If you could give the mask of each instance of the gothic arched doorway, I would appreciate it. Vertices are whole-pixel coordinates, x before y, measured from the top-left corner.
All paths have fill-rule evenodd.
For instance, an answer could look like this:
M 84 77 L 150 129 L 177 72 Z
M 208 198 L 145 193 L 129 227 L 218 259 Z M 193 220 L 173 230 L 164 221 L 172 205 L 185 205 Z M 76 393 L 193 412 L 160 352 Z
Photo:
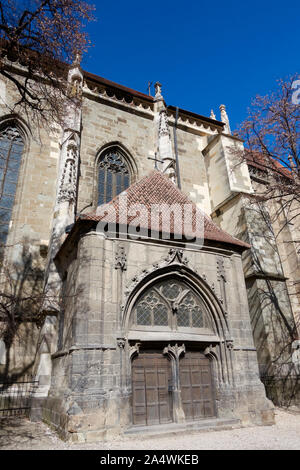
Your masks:
M 213 320 L 204 301 L 189 284 L 175 277 L 169 278 L 153 283 L 137 298 L 132 310 L 130 324 L 130 335 L 134 334 L 139 340 L 137 351 L 132 360 L 132 420 L 134 425 L 148 425 L 169 423 L 173 421 L 196 420 L 216 416 L 212 362 L 205 352 L 212 341 L 216 341 L 216 336 Z

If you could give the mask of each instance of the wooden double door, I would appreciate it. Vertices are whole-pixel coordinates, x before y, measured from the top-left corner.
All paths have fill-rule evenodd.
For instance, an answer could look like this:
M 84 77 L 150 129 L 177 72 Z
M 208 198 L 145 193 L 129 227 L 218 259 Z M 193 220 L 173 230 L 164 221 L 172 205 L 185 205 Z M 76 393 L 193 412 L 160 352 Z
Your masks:
M 215 416 L 215 406 L 213 388 L 212 383 L 211 364 L 208 358 L 203 353 L 197 352 L 188 352 L 179 360 L 179 371 L 182 405 L 185 415 L 186 420 L 192 420 L 211 417 Z
M 170 360 L 160 353 L 150 352 L 141 354 L 133 360 L 132 366 L 133 418 L 133 424 L 140 425 L 150 425 L 167 423 L 172 422 L 172 399 L 170 391 L 172 378 Z
M 132 367 L 132 398 L 133 424 L 138 425 L 149 425 L 169 423 L 173 421 L 173 402 L 176 367 L 171 365 L 171 359 L 159 352 L 146 351 L 141 353 L 133 360 Z M 213 391 L 210 360 L 199 352 L 188 352 L 180 359 L 178 364 L 182 406 L 186 420 L 195 420 L 215 416 L 214 396 Z

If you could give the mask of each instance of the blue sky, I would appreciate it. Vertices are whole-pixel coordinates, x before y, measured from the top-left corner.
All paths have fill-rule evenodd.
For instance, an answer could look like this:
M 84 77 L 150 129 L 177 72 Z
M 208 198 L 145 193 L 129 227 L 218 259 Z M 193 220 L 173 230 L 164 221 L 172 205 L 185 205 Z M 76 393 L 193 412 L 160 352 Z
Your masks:
M 219 105 L 225 103 L 233 131 L 245 117 L 252 98 L 257 94 L 266 94 L 276 86 L 276 79 L 284 78 L 299 71 L 300 41 L 299 37 L 300 9 L 300 1 L 230 1 L 189 1 L 167 0 L 159 2 L 140 0 L 114 0 L 110 2 L 92 0 L 96 7 L 97 22 L 89 24 L 87 28 L 94 46 L 89 50 L 82 63 L 83 68 L 91 72 L 145 93 L 148 81 L 160 81 L 163 86 L 163 94 L 167 104 L 177 106 L 201 114 L 209 116 L 212 107 L 219 118 Z

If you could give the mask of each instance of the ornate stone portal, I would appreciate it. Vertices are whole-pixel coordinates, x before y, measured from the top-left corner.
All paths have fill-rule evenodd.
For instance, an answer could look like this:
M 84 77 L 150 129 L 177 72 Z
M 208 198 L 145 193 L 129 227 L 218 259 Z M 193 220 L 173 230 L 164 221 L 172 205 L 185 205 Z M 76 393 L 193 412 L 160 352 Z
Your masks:
M 259 382 L 257 365 L 246 301 L 241 305 L 236 303 L 233 296 L 228 296 L 228 289 L 237 289 L 232 280 L 239 277 L 242 269 L 240 255 L 229 249 L 222 261 L 214 249 L 190 250 L 138 241 L 109 239 L 96 232 L 89 231 L 78 239 L 68 239 L 57 259 L 62 270 L 68 270 L 71 258 L 76 274 L 75 284 L 70 277 L 65 288 L 71 283 L 80 293 L 75 302 L 66 297 L 66 302 L 61 349 L 52 355 L 53 372 L 49 396 L 44 405 L 44 419 L 53 424 L 54 416 L 61 416 L 57 430 L 67 439 L 91 439 L 90 432 L 96 438 L 106 438 L 137 426 L 195 422 L 204 419 L 240 420 L 244 422 L 271 423 L 273 418 L 273 408 L 265 397 L 263 385 Z M 226 279 L 227 302 L 228 312 L 224 310 L 219 276 Z M 256 403 L 255 415 L 248 413 L 248 399 Z M 76 256 L 64 256 L 63 250 L 76 250 Z M 243 324 L 243 328 L 231 328 L 238 324 Z M 99 260 L 105 260 L 99 269 Z M 215 269 L 218 260 L 219 271 Z M 205 274 L 199 275 L 198 270 Z
M 13 219 L 7 218 L 12 259 L 20 260 L 21 239 L 30 240 L 34 253 L 44 255 L 48 245 L 48 261 L 45 275 L 48 298 L 43 307 L 47 317 L 38 341 L 28 334 L 21 353 L 18 344 L 14 350 L 16 361 L 10 365 L 27 372 L 32 366 L 40 381 L 39 397 L 45 397 L 44 418 L 69 438 L 91 438 L 91 431 L 99 436 L 126 429 L 132 424 L 132 364 L 148 350 L 159 350 L 159 361 L 169 364 L 173 377 L 171 386 L 173 421 L 195 415 L 193 409 L 182 396 L 181 380 L 191 381 L 189 374 L 194 360 L 189 354 L 203 354 L 194 361 L 210 361 L 215 397 L 215 414 L 220 417 L 233 416 L 245 423 L 264 423 L 272 421 L 272 410 L 258 377 L 257 352 L 261 373 L 276 374 L 287 365 L 299 374 L 299 349 L 294 341 L 290 351 L 285 347 L 291 343 L 289 330 L 293 329 L 293 312 L 298 315 L 299 303 L 286 278 L 295 286 L 299 273 L 285 257 L 285 247 L 265 236 L 266 223 L 246 205 L 247 195 L 255 193 L 256 179 L 263 183 L 264 173 L 261 169 L 254 179 L 246 163 L 237 165 L 230 151 L 242 149 L 243 145 L 231 132 L 226 108 L 221 105 L 221 121 L 212 113 L 209 118 L 165 104 L 160 83 L 156 83 L 155 98 L 82 71 L 77 59 L 69 71 L 69 96 L 65 108 L 65 121 L 60 129 L 34 129 L 34 123 L 26 123 L 26 116 L 11 115 L 11 109 L 2 106 L 1 136 L 3 151 L 8 137 L 16 142 L 10 124 L 20 131 L 24 142 L 6 171 L 7 204 L 12 209 Z M 167 202 L 168 207 L 189 197 L 210 216 L 205 221 L 204 246 L 173 239 L 117 240 L 97 231 L 97 204 L 106 203 L 123 190 L 137 203 Z M 241 265 L 241 255 L 246 246 L 229 235 L 252 241 L 252 256 L 244 256 L 244 274 Z M 182 194 L 175 196 L 176 177 L 175 152 L 182 172 Z M 162 183 L 153 191 L 155 176 L 146 184 L 154 158 Z M 12 89 L 3 82 L 2 86 L 10 104 L 16 99 Z M 255 331 L 251 331 L 244 276 L 247 280 L 248 298 Z M 168 286 L 179 291 L 176 296 L 164 295 Z M 170 350 L 186 347 L 177 360 Z M 16 160 L 21 163 L 18 183 L 16 186 Z M 184 365 L 186 379 L 180 378 L 180 364 Z M 266 288 L 270 289 L 270 303 L 265 301 Z M 296 231 L 289 227 L 289 236 L 293 241 Z M 286 319 L 285 326 L 280 322 L 282 311 Z M 293 249 L 288 258 L 296 262 Z M 257 271 L 256 259 L 262 268 Z M 214 219 L 219 226 L 212 228 Z M 137 185 L 143 181 L 141 191 Z
M 185 345 L 170 344 L 159 351 L 159 344 L 152 351 L 145 343 L 142 348 L 135 349 L 131 367 L 132 381 L 132 425 L 150 425 L 168 423 L 184 423 L 191 420 L 195 421 L 203 419 L 216 417 L 216 410 L 214 394 L 215 386 L 212 376 L 212 363 L 203 351 L 187 351 Z M 129 354 L 132 356 L 132 349 Z

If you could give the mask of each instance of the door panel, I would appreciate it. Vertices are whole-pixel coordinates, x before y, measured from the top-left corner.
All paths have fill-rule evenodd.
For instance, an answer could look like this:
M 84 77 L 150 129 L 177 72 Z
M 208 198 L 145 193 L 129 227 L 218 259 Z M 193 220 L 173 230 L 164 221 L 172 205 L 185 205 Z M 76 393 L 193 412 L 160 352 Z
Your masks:
M 192 397 L 192 393 L 190 373 L 189 367 L 182 362 L 182 359 L 180 362 L 180 370 L 179 374 L 180 378 L 181 394 L 182 404 L 185 414 L 186 419 L 193 419 Z
M 134 386 L 134 410 L 135 424 L 143 425 L 145 421 L 145 410 L 146 404 L 145 389 L 145 385 L 144 370 L 142 369 L 136 368 L 132 370 L 132 378 Z
M 170 361 L 160 353 L 141 353 L 138 357 L 133 360 L 132 367 L 132 394 L 133 400 L 132 404 L 133 412 L 133 424 L 148 425 L 167 423 L 172 421 L 172 406 L 171 395 L 168 389 L 168 385 L 171 378 L 171 372 Z
M 181 391 L 182 404 L 186 419 L 188 420 L 192 420 L 215 416 L 215 412 L 210 361 L 202 353 L 196 352 L 187 352 L 184 357 L 181 358 L 179 364 L 179 372 Z

